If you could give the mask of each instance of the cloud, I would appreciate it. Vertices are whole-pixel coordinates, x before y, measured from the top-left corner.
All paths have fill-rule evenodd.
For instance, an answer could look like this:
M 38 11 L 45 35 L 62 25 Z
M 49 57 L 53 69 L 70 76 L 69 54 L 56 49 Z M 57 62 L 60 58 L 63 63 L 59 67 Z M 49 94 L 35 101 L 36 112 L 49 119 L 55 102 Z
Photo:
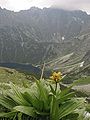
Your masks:
M 0 0 L 0 6 L 4 7 L 8 2 L 7 0 Z
M 34 0 L 0 0 L 0 5 L 3 9 L 4 8 L 11 10 L 18 11 L 23 9 L 27 9 L 30 8 L 30 3 Z
M 0 0 L 0 4 L 1 6 L 11 10 L 17 11 L 21 10 L 28 9 L 33 6 L 39 7 L 41 8 L 46 7 L 50 7 L 50 6 L 58 8 L 66 9 L 71 10 L 83 10 L 88 12 L 89 14 L 90 12 L 90 0 Z
M 52 1 L 50 0 L 0 0 L 0 5 L 4 8 L 8 8 L 6 9 L 17 11 L 21 10 L 28 9 L 33 6 L 40 7 L 41 8 L 46 7 L 50 7 L 52 5 Z
M 52 7 L 61 8 L 69 10 L 84 10 L 90 13 L 90 0 L 57 0 L 53 1 Z

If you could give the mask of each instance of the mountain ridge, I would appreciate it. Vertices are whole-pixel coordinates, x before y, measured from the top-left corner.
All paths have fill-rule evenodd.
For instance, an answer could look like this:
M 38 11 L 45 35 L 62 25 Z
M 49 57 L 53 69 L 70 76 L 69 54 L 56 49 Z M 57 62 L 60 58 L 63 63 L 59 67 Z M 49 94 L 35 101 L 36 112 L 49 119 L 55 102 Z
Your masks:
M 68 11 L 60 9 L 49 8 L 45 8 L 41 9 L 34 7 L 32 7 L 32 8 L 28 10 L 24 10 L 19 12 L 15 12 L 4 9 L 0 9 L 0 62 L 12 62 L 27 63 L 40 64 L 45 61 L 49 61 L 60 56 L 60 57 L 64 56 L 73 52 L 76 58 L 78 56 L 83 56 L 89 51 L 90 43 L 90 17 L 86 12 L 80 11 Z

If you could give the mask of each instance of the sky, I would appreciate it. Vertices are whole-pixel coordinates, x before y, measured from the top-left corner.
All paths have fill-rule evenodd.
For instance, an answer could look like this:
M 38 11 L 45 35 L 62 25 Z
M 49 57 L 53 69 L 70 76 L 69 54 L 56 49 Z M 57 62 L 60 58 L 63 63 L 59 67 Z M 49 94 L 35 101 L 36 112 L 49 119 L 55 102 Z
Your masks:
M 40 8 L 47 7 L 51 7 L 60 8 L 68 10 L 81 10 L 85 11 L 90 14 L 90 0 L 0 0 L 0 6 L 3 8 L 5 8 L 9 10 L 18 11 L 28 9 L 30 9 L 30 7 L 35 6 Z

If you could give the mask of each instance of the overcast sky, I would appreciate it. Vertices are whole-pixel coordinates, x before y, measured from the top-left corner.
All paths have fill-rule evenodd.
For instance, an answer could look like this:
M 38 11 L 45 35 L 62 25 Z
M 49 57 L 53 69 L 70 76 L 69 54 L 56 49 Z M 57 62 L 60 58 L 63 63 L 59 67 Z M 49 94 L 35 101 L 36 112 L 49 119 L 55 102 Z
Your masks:
M 28 9 L 33 6 L 35 6 L 40 8 L 47 7 L 52 7 L 50 6 L 55 7 L 71 10 L 82 10 L 88 12 L 86 13 L 90 13 L 90 0 L 0 0 L 0 5 L 2 8 L 6 8 L 10 10 L 18 11 L 21 10 Z

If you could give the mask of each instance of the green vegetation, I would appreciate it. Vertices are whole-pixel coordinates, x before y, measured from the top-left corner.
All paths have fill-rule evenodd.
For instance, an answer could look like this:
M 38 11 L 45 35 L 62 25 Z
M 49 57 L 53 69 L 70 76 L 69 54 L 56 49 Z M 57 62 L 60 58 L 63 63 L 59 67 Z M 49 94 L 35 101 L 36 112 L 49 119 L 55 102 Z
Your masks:
M 62 78 L 62 77 L 60 73 L 55 73 L 54 72 L 52 82 L 53 80 L 55 84 L 53 84 L 48 81 L 41 79 L 42 80 L 37 80 L 30 86 L 26 88 L 15 85 L 12 83 L 9 84 L 10 89 L 7 89 L 9 90 L 3 92 L 0 96 L 0 105 L 4 107 L 1 109 L 0 116 L 2 118 L 8 119 L 8 118 L 12 120 L 14 119 L 23 120 L 29 120 L 27 119 L 34 120 L 89 120 L 90 118 L 86 118 L 85 114 L 86 112 L 86 106 L 85 99 L 76 97 L 74 92 L 70 92 L 70 91 L 74 84 L 78 84 L 78 82 L 76 82 L 72 84 L 68 87 L 63 90 L 60 89 L 58 81 L 59 82 Z
M 28 74 L 21 73 L 13 69 L 4 68 L 0 68 L 0 119 L 11 120 L 56 120 L 88 120 L 90 119 L 89 114 L 90 116 L 90 105 L 86 102 L 86 98 L 82 97 L 84 93 L 80 88 L 78 90 L 78 86 L 81 86 L 85 85 L 90 83 L 90 76 L 81 78 L 78 80 L 73 82 L 63 89 L 60 87 L 60 83 L 61 85 L 63 81 L 60 81 L 63 79 L 64 81 L 67 77 L 66 75 L 64 79 L 61 72 L 54 72 L 50 78 L 52 79 L 46 80 L 42 79 L 38 80 L 31 75 L 31 76 Z M 76 90 L 81 91 L 80 96 L 80 98 L 77 94 Z M 76 89 L 74 90 L 76 91 L 71 91 L 72 88 Z
M 7 88 L 11 88 L 9 86 L 10 81 L 11 82 L 20 87 L 23 87 L 25 84 L 25 86 L 29 86 L 32 79 L 32 76 L 28 75 L 26 75 L 23 73 L 21 73 L 13 69 L 6 68 L 2 68 L 1 66 L 0 71 L 0 92 L 2 89 L 6 89 L 7 91 Z M 34 78 L 33 79 L 34 81 Z

